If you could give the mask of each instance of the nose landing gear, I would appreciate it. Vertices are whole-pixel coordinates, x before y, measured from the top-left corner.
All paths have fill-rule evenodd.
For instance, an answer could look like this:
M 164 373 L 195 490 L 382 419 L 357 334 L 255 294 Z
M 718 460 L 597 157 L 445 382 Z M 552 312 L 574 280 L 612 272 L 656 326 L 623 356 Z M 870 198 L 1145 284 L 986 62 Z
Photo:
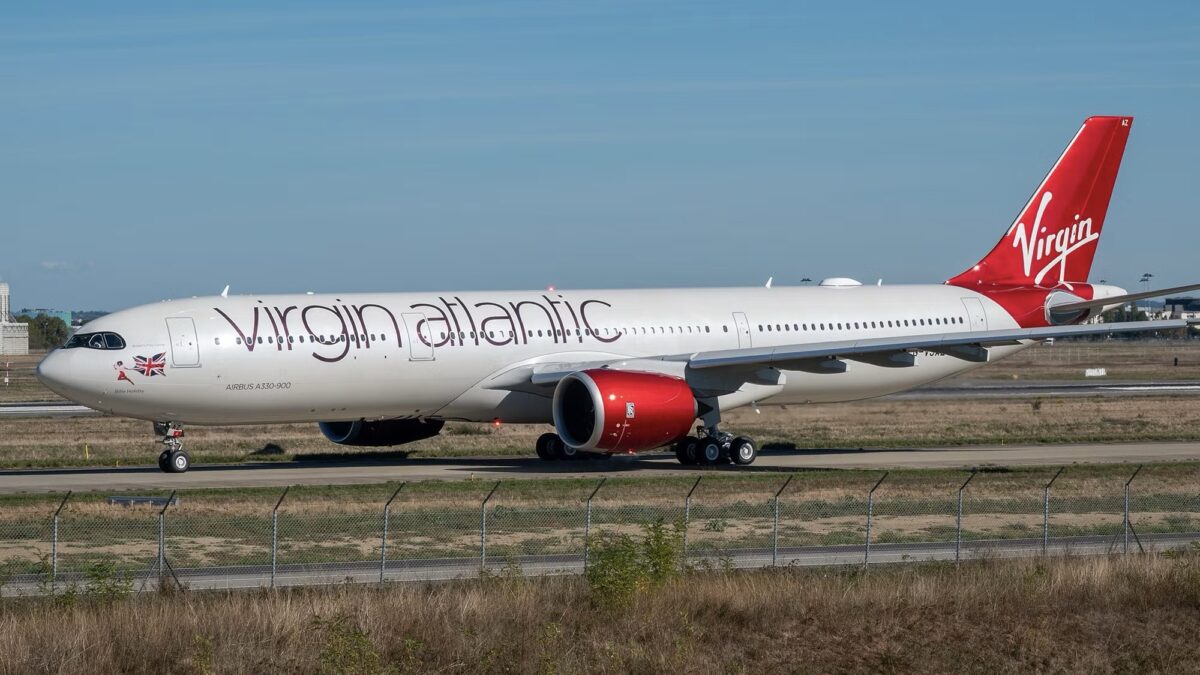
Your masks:
M 190 467 L 190 456 L 183 449 L 182 437 L 185 435 L 182 426 L 173 422 L 155 423 L 154 429 L 156 434 L 162 436 L 162 442 L 165 448 L 158 458 L 158 465 L 160 470 L 167 473 L 185 473 Z

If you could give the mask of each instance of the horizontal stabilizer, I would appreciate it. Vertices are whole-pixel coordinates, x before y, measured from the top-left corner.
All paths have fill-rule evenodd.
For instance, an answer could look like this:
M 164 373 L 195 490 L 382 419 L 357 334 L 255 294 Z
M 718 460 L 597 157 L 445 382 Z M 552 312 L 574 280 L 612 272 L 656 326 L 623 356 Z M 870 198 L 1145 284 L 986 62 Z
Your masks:
M 1066 312 L 1089 309 L 1106 306 L 1117 305 L 1148 298 L 1152 298 L 1200 289 L 1200 283 L 1162 289 L 1093 299 L 1069 302 L 1060 304 L 1054 303 L 1051 308 L 1056 312 Z

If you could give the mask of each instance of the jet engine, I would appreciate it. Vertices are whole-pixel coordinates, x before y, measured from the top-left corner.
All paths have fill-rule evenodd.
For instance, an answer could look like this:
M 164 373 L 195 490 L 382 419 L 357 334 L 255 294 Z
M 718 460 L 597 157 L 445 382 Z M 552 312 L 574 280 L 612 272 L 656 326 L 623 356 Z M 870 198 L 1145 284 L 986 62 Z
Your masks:
M 328 440 L 341 445 L 371 447 L 378 447 L 399 445 L 435 436 L 439 433 L 444 423 L 440 420 L 395 419 L 391 420 L 371 421 L 364 420 L 341 422 L 319 422 L 319 429 Z
M 597 369 L 572 373 L 561 379 L 556 388 L 553 399 L 553 419 L 558 435 L 567 445 L 577 449 L 617 452 L 633 452 L 662 446 L 686 436 L 697 416 L 697 402 L 689 386 L 683 379 L 655 373 Z

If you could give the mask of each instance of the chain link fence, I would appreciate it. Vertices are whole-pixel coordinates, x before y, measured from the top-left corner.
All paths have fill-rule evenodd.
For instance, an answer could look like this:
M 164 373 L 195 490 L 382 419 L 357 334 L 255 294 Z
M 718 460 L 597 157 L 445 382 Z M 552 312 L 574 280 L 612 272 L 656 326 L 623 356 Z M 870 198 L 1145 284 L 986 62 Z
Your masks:
M 814 482 L 784 475 L 760 475 L 743 479 L 719 475 L 685 480 L 574 481 L 565 489 L 548 490 L 536 481 L 454 484 L 436 482 L 347 488 L 295 488 L 272 493 L 157 495 L 123 498 L 74 497 L 25 503 L 0 510 L 0 595 L 36 593 L 84 582 L 99 571 L 131 581 L 140 589 L 178 583 L 196 589 L 463 578 L 514 571 L 525 575 L 581 573 L 589 563 L 589 548 L 600 534 L 639 536 L 648 524 L 661 522 L 679 533 L 686 564 L 700 568 L 871 564 L 937 560 L 958 561 L 987 557 L 1150 552 L 1189 546 L 1200 539 L 1200 477 L 1170 469 L 1139 469 L 1122 476 L 1048 469 L 1044 476 L 995 470 L 951 476 L 945 473 L 861 476 L 862 481 Z

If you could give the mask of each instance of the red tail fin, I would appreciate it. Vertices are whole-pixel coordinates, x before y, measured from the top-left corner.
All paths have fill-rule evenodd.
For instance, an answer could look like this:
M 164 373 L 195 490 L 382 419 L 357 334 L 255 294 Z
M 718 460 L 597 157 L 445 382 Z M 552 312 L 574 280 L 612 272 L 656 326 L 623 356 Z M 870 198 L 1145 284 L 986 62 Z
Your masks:
M 972 268 L 949 280 L 949 284 L 971 287 L 987 285 L 1055 286 L 1062 283 L 1085 282 L 1088 276 L 1132 122 L 1132 117 L 1097 116 L 1088 118 L 1005 235 L 990 253 Z

